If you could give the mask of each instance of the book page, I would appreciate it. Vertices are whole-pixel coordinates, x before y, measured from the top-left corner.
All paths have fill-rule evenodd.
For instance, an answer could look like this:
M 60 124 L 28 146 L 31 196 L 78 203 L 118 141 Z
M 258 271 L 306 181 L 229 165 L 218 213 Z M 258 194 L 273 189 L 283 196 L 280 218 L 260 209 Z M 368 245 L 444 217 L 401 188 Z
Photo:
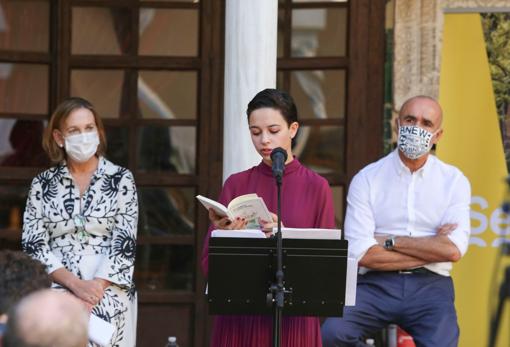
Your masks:
M 238 204 L 242 202 L 256 199 L 258 197 L 256 193 L 251 193 L 249 194 L 241 195 L 231 200 L 227 207 L 229 210 L 231 206 Z
M 322 239 L 341 240 L 341 229 L 327 229 L 305 228 L 288 228 L 282 227 L 282 238 L 287 239 Z M 277 231 L 276 226 L 273 230 L 274 235 Z
M 221 230 L 217 229 L 219 230 L 213 230 L 211 234 L 211 237 L 218 237 L 241 238 L 266 238 L 266 237 L 265 233 L 260 230 L 256 229 L 231 230 Z
M 208 211 L 211 208 L 215 211 L 217 215 L 222 216 L 229 216 L 230 219 L 230 217 L 227 209 L 225 206 L 218 202 L 203 196 L 199 195 L 195 196 Z
M 229 204 L 229 209 L 230 215 L 234 218 L 240 217 L 241 218 L 245 218 L 247 221 L 247 229 L 261 229 L 261 220 L 270 221 L 273 219 L 267 208 L 264 202 L 261 197 L 255 197 L 257 198 L 242 201 L 234 205 Z
M 101 346 L 105 346 L 109 345 L 115 329 L 114 325 L 92 314 L 90 316 L 88 328 L 89 339 L 93 342 Z
M 356 298 L 357 274 L 358 276 L 358 261 L 354 258 L 348 257 L 347 265 L 346 282 L 345 302 L 345 306 L 355 306 Z

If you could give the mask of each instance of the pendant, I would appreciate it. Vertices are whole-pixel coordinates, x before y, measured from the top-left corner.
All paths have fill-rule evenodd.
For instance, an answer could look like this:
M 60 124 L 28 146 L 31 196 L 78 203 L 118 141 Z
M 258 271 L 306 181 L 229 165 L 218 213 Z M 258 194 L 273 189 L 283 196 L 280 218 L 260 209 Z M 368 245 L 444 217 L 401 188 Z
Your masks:
M 88 240 L 88 238 L 89 234 L 87 232 L 85 228 L 86 222 L 86 218 L 82 215 L 75 215 L 73 219 L 75 225 L 77 229 L 78 234 L 78 238 L 79 240 L 84 242 Z

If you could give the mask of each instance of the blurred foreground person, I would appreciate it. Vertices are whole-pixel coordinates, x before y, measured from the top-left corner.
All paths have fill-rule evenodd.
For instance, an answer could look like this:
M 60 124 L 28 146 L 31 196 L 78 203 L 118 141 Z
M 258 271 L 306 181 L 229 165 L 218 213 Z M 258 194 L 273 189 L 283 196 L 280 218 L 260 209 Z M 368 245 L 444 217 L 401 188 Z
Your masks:
M 31 294 L 25 298 L 11 311 L 3 341 L 3 347 L 86 347 L 88 342 L 88 313 L 86 309 L 78 300 L 69 294 L 46 289 Z
M 8 317 L 8 313 L 11 308 L 24 297 L 33 292 L 42 289 L 51 287 L 51 280 L 49 276 L 46 272 L 43 264 L 20 251 L 2 250 L 0 253 L 0 337 L 3 334 Z

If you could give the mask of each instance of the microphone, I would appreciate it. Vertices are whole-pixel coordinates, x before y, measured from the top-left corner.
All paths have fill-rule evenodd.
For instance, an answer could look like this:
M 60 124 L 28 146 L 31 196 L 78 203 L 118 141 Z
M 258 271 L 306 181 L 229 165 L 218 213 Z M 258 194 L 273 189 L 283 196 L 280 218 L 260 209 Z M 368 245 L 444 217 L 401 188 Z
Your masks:
M 283 175 L 285 167 L 285 163 L 287 159 L 287 153 L 283 148 L 279 147 L 273 149 L 270 155 L 272 162 L 272 168 L 273 176 L 278 180 L 276 181 L 281 182 Z

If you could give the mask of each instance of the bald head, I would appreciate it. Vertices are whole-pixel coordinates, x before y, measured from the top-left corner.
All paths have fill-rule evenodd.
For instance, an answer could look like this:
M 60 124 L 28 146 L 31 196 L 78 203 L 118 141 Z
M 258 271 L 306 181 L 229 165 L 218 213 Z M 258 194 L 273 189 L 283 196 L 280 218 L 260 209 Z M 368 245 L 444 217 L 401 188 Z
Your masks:
M 440 129 L 442 122 L 443 115 L 441 107 L 437 101 L 433 98 L 428 96 L 423 95 L 419 95 L 411 98 L 405 101 L 402 106 L 399 113 L 399 120 L 401 124 L 405 121 L 406 116 L 411 116 L 415 117 L 417 121 L 422 121 L 428 124 L 432 123 L 434 129 L 426 129 L 429 130 L 435 130 Z M 416 124 L 418 125 L 424 127 L 420 124 Z
M 8 321 L 6 334 L 3 341 L 4 347 L 85 347 L 88 342 L 88 314 L 84 306 L 76 299 L 70 295 L 48 289 L 36 292 L 28 296 L 19 303 L 10 316 Z

